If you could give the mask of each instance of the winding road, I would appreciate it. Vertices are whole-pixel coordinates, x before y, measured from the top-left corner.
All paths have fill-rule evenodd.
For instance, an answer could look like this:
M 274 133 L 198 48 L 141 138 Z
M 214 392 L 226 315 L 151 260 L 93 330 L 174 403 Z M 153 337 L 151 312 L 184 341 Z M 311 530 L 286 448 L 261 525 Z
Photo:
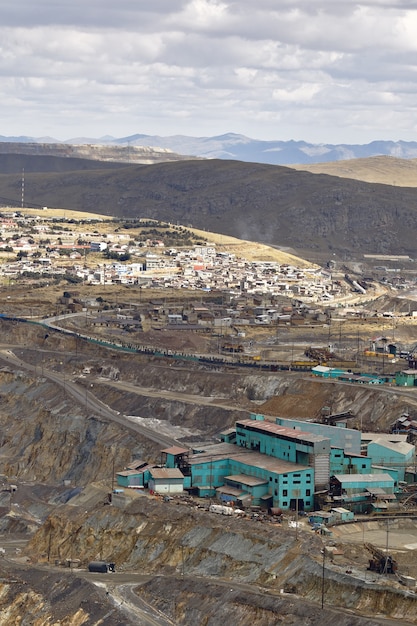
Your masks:
M 176 440 L 142 424 L 132 422 L 125 416 L 112 409 L 96 397 L 91 390 L 95 386 L 87 383 L 85 387 L 67 377 L 63 374 L 42 367 L 42 376 L 61 386 L 67 394 L 73 397 L 77 402 L 102 420 L 117 423 L 133 433 L 141 435 L 163 447 L 178 446 L 183 445 Z M 12 350 L 9 348 L 0 350 L 0 359 L 15 369 L 20 369 L 39 374 L 39 368 L 27 362 L 16 356 Z

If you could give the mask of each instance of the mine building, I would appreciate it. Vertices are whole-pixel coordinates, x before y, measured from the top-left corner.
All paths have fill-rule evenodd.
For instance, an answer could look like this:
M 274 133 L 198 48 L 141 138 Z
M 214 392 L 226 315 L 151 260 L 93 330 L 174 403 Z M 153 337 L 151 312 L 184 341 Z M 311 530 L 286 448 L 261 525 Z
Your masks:
M 240 507 L 248 504 L 270 508 L 276 507 L 285 510 L 312 510 L 314 503 L 314 471 L 311 467 L 287 461 L 253 450 L 247 450 L 241 446 L 225 443 L 206 445 L 203 449 L 189 456 L 189 460 L 192 486 L 191 492 L 201 497 L 217 495 L 220 500 L 236 502 Z
M 298 429 L 289 428 L 280 424 L 266 421 L 263 416 L 252 414 L 252 419 L 239 421 L 236 422 L 236 444 L 241 447 L 256 451 L 269 456 L 289 462 L 312 467 L 315 473 L 315 486 L 320 487 L 328 485 L 330 452 L 330 440 L 322 435 Z
M 352 474 L 371 473 L 372 459 L 368 457 L 365 457 L 360 454 L 356 454 L 347 452 L 341 448 L 332 447 L 330 461 L 330 475 L 339 474 Z
M 332 447 L 341 448 L 348 453 L 357 454 L 361 454 L 361 434 L 358 430 L 347 428 L 344 422 L 338 421 L 336 425 L 324 424 L 307 420 L 299 420 L 291 418 L 287 418 L 275 417 L 276 423 L 289 428 L 306 431 L 330 439 Z
M 412 368 L 403 370 L 396 373 L 395 377 L 395 381 L 397 386 L 417 386 L 417 368 Z M 417 365 L 417 361 L 416 362 Z
M 182 493 L 184 485 L 184 477 L 181 471 L 177 468 L 156 468 L 154 467 L 150 469 L 149 490 L 156 493 L 165 494 L 169 494 Z
M 415 446 L 405 442 L 406 435 L 390 434 L 362 434 L 357 430 L 347 428 L 345 423 L 333 425 L 277 417 L 273 422 L 262 415 L 251 412 L 250 419 L 237 420 L 234 427 L 221 432 L 219 443 L 201 443 L 194 449 L 178 446 L 172 446 L 161 451 L 161 462 L 159 466 L 150 466 L 139 460 L 117 475 L 118 486 L 148 486 L 153 491 L 165 494 L 186 491 L 199 497 L 216 498 L 224 502 L 233 503 L 240 507 L 255 506 L 312 512 L 322 496 L 337 507 L 346 505 L 357 510 L 378 509 L 395 499 L 401 482 L 414 482 L 408 468 L 412 468 L 415 457 Z
M 149 482 L 151 465 L 149 465 L 146 461 L 140 460 L 136 460 L 128 465 L 124 470 L 117 472 L 116 477 L 118 486 L 126 488 L 147 488 Z
M 387 473 L 376 473 L 374 474 L 341 474 L 333 476 L 330 481 L 330 493 L 334 501 L 357 512 L 362 512 L 367 511 L 374 506 L 380 509 L 378 505 L 379 501 L 385 503 L 391 500 L 396 500 L 395 492 L 395 480 Z
M 415 446 L 409 443 L 405 442 L 394 443 L 385 441 L 380 439 L 376 439 L 368 444 L 367 454 L 372 460 L 372 465 L 382 465 L 386 467 L 388 472 L 391 469 L 395 470 L 398 477 L 398 481 L 405 481 L 405 476 L 406 468 L 415 464 Z

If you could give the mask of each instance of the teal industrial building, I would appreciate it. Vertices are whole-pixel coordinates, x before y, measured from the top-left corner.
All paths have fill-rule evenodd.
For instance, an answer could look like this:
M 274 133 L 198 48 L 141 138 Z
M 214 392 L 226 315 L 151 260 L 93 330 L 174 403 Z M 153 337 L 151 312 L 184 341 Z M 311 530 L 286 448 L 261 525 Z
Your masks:
M 162 473 L 158 490 L 162 493 L 178 492 L 180 487 L 199 497 L 216 497 L 224 502 L 233 501 L 239 506 L 255 505 L 286 510 L 313 511 L 315 507 L 314 493 L 327 492 L 331 484 L 338 485 L 337 501 L 355 503 L 358 499 L 368 503 L 370 498 L 393 498 L 400 480 L 404 480 L 407 464 L 414 462 L 415 447 L 403 442 L 378 440 L 367 442 L 368 455 L 361 454 L 361 432 L 348 428 L 292 419 L 276 418 L 275 422 L 266 420 L 263 415 L 251 414 L 250 419 L 238 420 L 234 428 L 227 429 L 220 435 L 221 441 L 192 449 L 175 446 L 161 451 L 161 467 L 180 472 L 174 475 L 170 472 Z M 144 463 L 138 462 L 116 476 L 119 486 L 154 486 L 152 467 Z M 390 459 L 387 468 L 384 461 Z
M 189 459 L 192 479 L 192 492 L 201 497 L 217 495 L 220 500 L 237 502 L 241 506 L 248 504 L 287 509 L 299 507 L 300 510 L 312 510 L 314 503 L 314 470 L 310 467 L 277 458 L 254 450 L 250 450 L 228 443 L 220 443 L 207 446 L 204 451 L 191 455 Z
M 405 481 L 406 475 L 406 469 L 411 466 L 415 465 L 415 446 L 406 442 L 394 443 L 376 439 L 368 444 L 367 450 L 367 454 L 372 460 L 374 465 L 378 465 L 386 467 L 386 471 L 395 470 L 397 481 Z

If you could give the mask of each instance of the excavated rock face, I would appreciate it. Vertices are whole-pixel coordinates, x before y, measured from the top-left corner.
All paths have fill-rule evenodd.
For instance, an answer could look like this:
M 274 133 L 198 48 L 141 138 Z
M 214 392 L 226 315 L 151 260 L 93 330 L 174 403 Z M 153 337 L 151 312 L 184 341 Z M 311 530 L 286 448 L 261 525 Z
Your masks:
M 65 480 L 69 480 L 76 484 L 84 484 L 99 478 L 111 476 L 113 456 L 117 453 L 118 462 L 122 464 L 130 461 L 133 450 L 139 451 L 141 447 L 139 439 L 135 440 L 130 433 L 110 424 L 105 423 L 94 417 L 83 415 L 83 407 L 76 406 L 70 398 L 65 396 L 61 389 L 43 379 L 34 378 L 23 373 L 17 376 L 7 372 L 0 372 L 0 430 L 2 439 L 1 454 L 1 473 L 22 480 L 58 484 Z
M 332 603 L 329 598 L 323 609 L 312 603 L 304 601 L 297 595 L 293 596 L 281 594 L 278 590 L 269 592 L 267 596 L 261 595 L 249 587 L 243 589 L 235 587 L 233 583 L 206 582 L 203 587 L 200 583 L 189 578 L 184 581 L 173 579 L 163 579 L 155 578 L 137 589 L 137 593 L 173 619 L 176 624 L 201 624 L 206 623 L 212 625 L 231 623 L 241 626 L 269 626 L 273 624 L 292 624 L 296 626 L 366 626 L 376 626 L 380 624 L 380 620 L 346 614 L 332 608 Z
M 70 376 L 79 376 L 86 363 L 92 367 L 92 375 L 108 373 L 108 380 L 94 381 L 95 391 L 103 402 L 118 411 L 166 421 L 212 434 L 229 425 L 249 409 L 273 415 L 292 416 L 314 416 L 321 406 L 332 405 L 334 412 L 350 408 L 367 423 L 383 428 L 400 408 L 397 395 L 334 384 L 324 384 L 300 377 L 259 373 L 215 372 L 201 368 L 192 370 L 128 355 L 111 354 L 84 345 L 82 353 L 66 352 L 67 343 L 60 337 L 51 337 L 51 346 L 41 352 L 43 362 L 35 360 L 39 353 L 30 349 L 30 336 L 20 350 L 21 359 L 37 365 L 37 372 L 16 372 L 6 369 L 0 370 L 0 472 L 19 483 L 17 495 L 0 497 L 1 532 L 35 533 L 25 553 L 34 563 L 79 558 L 84 566 L 93 559 L 115 562 L 116 568 L 158 574 L 215 577 L 269 585 L 275 592 L 281 588 L 296 594 L 298 607 L 301 595 L 319 603 L 321 599 L 322 572 L 320 561 L 321 539 L 312 533 L 301 534 L 297 542 L 289 528 L 246 520 L 224 520 L 193 507 L 159 502 L 143 496 L 104 507 L 105 497 L 111 486 L 113 471 L 125 466 L 134 458 L 158 459 L 159 448 L 120 425 L 102 421 L 74 401 L 62 387 L 48 381 L 42 374 L 42 368 L 64 367 Z M 228 607 L 223 614 L 219 604 L 205 597 L 206 581 L 199 588 L 190 587 L 179 595 L 179 603 L 169 612 L 178 623 L 188 624 L 192 619 L 201 624 L 212 610 L 217 615 L 212 624 L 230 622 L 234 613 L 245 623 L 246 615 L 251 616 L 251 624 L 269 624 L 274 613 L 286 623 L 318 624 L 307 609 L 301 614 L 281 606 L 260 606 L 239 595 L 230 598 L 217 594 Z M 377 612 L 412 620 L 415 614 L 414 600 L 397 592 L 360 584 L 349 576 L 337 575 L 329 570 L 326 574 L 326 602 L 371 614 Z M 46 607 L 36 623 L 43 626 L 56 609 L 50 603 L 55 581 L 47 591 L 32 584 L 19 588 L 6 580 L 0 588 L 0 615 L 11 615 L 10 625 L 18 613 L 18 607 Z M 149 388 L 154 392 L 162 388 L 173 395 L 126 393 L 112 386 L 116 369 L 120 378 Z M 88 623 L 90 612 L 79 602 L 62 614 L 62 624 L 69 626 Z M 213 404 L 202 405 L 182 399 L 181 392 L 213 398 Z M 44 482 L 55 486 L 55 494 L 41 492 L 38 485 Z M 194 607 L 204 596 L 204 620 Z M 25 342 L 24 332 L 17 326 L 14 339 Z M 66 479 L 72 484 L 65 490 L 57 489 Z M 355 622 L 352 617 L 350 624 L 372 624 L 372 620 Z M 20 481 L 30 482 L 25 493 Z M 101 490 L 91 483 L 101 480 Z M 64 591 L 55 598 L 65 597 Z
M 195 363 L 191 365 L 180 361 L 169 361 L 138 355 L 113 352 L 84 343 L 77 346 L 73 339 L 52 332 L 45 342 L 44 333 L 38 327 L 21 324 L 13 325 L 0 320 L 0 330 L 21 346 L 18 350 L 24 360 L 37 365 L 37 374 L 40 379 L 42 368 L 61 369 L 70 376 L 82 378 L 84 369 L 88 369 L 94 379 L 100 378 L 100 396 L 108 405 L 126 415 L 137 415 L 147 418 L 157 418 L 205 434 L 216 434 L 242 417 L 242 410 L 264 413 L 269 416 L 319 418 L 323 406 L 331 406 L 334 414 L 350 409 L 358 418 L 350 423 L 353 427 L 384 431 L 404 409 L 417 412 L 417 403 L 408 397 L 403 398 L 392 389 L 371 389 L 367 386 L 355 386 L 314 380 L 307 374 L 297 375 L 279 372 L 271 373 L 242 370 L 211 369 Z M 140 391 L 136 393 L 121 391 L 107 384 L 119 380 L 155 391 L 162 390 L 178 396 L 169 398 L 163 395 L 156 397 Z M 182 402 L 181 394 L 213 398 L 210 406 Z M 68 400 L 61 405 L 64 412 L 71 410 L 77 415 L 85 416 L 83 407 L 75 408 Z M 0 385 L 0 417 L 5 398 Z M 14 394 L 11 373 L 10 394 Z M 50 398 L 53 392 L 45 394 Z
M 228 517 L 226 524 L 222 517 L 188 504 L 166 503 L 141 495 L 122 508 L 98 506 L 89 513 L 82 511 L 75 497 L 71 506 L 61 509 L 60 515 L 52 515 L 34 537 L 27 548 L 27 553 L 42 561 L 49 554 L 51 560 L 81 559 L 81 566 L 92 560 L 115 562 L 117 572 L 141 572 L 155 575 L 154 579 L 138 590 L 139 594 L 179 624 L 202 623 L 214 624 L 229 623 L 233 616 L 233 623 L 263 625 L 274 623 L 314 624 L 371 625 L 380 623 L 370 618 L 376 613 L 415 622 L 415 597 L 381 581 L 365 584 L 327 561 L 324 582 L 321 551 L 324 545 L 320 536 L 304 531 L 297 537 L 287 526 Z M 361 611 L 370 617 L 366 619 L 349 614 L 335 616 L 332 607 L 343 607 L 353 612 Z M 267 586 L 267 596 L 259 596 L 253 585 Z M 318 609 L 324 592 L 325 610 Z M 290 595 L 282 596 L 281 589 Z
M 12 564 L 2 561 L 3 577 L 0 582 L 0 623 L 6 625 L 35 626 L 51 626 L 51 624 L 66 626 L 79 626 L 104 623 L 108 626 L 133 626 L 134 622 L 111 603 L 104 590 L 97 587 L 84 579 L 76 577 L 70 571 L 50 572 L 31 566 Z

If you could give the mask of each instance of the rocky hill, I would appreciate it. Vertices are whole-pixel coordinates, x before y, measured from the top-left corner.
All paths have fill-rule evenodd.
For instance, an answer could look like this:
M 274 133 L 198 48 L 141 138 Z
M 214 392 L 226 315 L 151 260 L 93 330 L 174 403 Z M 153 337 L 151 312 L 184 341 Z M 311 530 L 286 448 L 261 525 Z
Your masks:
M 287 168 L 230 161 L 183 161 L 142 166 L 109 167 L 108 162 L 93 171 L 77 169 L 46 172 L 37 170 L 36 160 L 46 157 L 29 157 L 21 155 L 15 163 L 16 173 L 0 175 L 0 198 L 4 204 L 21 206 L 21 170 L 25 167 L 25 203 L 29 206 L 44 206 L 68 208 L 127 218 L 152 218 L 185 225 L 282 247 L 289 247 L 308 258 L 318 253 L 340 255 L 345 259 L 365 252 L 415 255 L 415 241 L 417 233 L 417 189 L 361 182 L 324 175 L 316 175 Z M 60 169 L 67 159 L 58 159 Z
M 118 571 L 145 572 L 154 577 L 138 589 L 138 594 L 178 624 L 206 624 L 214 626 L 224 623 L 237 623 L 250 626 L 264 626 L 281 622 L 307 626 L 337 623 L 348 626 L 378 624 L 371 618 L 373 614 L 393 615 L 412 622 L 415 618 L 416 599 L 382 584 L 361 585 L 345 572 L 347 567 L 335 567 L 328 561 L 323 582 L 321 551 L 323 547 L 321 538 L 313 534 L 301 534 L 297 537 L 287 526 L 259 520 L 235 519 L 224 521 L 221 517 L 207 511 L 208 506 L 193 506 L 177 498 L 167 504 L 144 496 L 130 498 L 127 494 L 123 502 L 82 513 L 76 498 L 49 519 L 26 548 L 35 560 L 48 552 L 60 560 L 81 558 L 83 562 L 94 559 L 114 560 Z M 350 561 L 363 565 L 363 548 L 351 546 Z M 355 611 L 362 609 L 368 618 L 354 616 Z M 324 585 L 324 609 L 319 608 Z M 72 541 L 63 542 L 62 537 L 71 537 Z M 344 615 L 343 606 L 350 611 Z

